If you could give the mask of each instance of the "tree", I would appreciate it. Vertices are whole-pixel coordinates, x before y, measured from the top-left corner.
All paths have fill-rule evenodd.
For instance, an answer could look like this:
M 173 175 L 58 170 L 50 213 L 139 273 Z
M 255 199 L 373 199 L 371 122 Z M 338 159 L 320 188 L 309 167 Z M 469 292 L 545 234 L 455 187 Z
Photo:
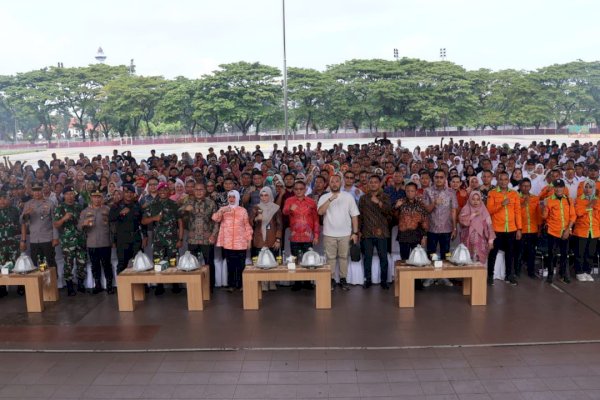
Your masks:
M 100 110 L 97 117 L 99 121 L 105 121 L 113 127 L 122 137 L 128 132 L 133 136 L 138 136 L 140 125 L 143 121 L 150 136 L 152 133 L 150 122 L 154 116 L 155 109 L 161 97 L 163 90 L 164 79 L 159 77 L 123 76 L 110 81 L 102 90 L 100 96 L 103 100 Z
M 288 97 L 292 104 L 291 110 L 296 123 L 304 125 L 306 135 L 311 128 L 318 132 L 317 123 L 315 116 L 318 112 L 319 108 L 323 107 L 328 84 L 331 84 L 322 73 L 314 69 L 296 68 L 288 68 Z
M 164 94 L 157 104 L 155 116 L 159 121 L 169 124 L 180 123 L 185 132 L 193 136 L 198 125 L 198 121 L 194 117 L 195 108 L 194 101 L 199 90 L 199 81 L 193 80 L 179 76 L 174 81 L 165 81 Z
M 75 117 L 77 122 L 75 125 L 82 133 L 82 140 L 86 140 L 87 123 L 89 118 L 95 115 L 99 106 L 99 95 L 103 87 L 110 81 L 119 77 L 127 76 L 128 71 L 126 66 L 120 66 L 114 67 L 103 64 L 94 64 L 87 67 L 79 68 L 55 68 L 56 83 L 59 93 L 57 101 L 62 107 Z M 97 123 L 93 125 L 97 128 Z
M 282 96 L 281 85 L 275 80 L 281 75 L 279 69 L 258 63 L 236 62 L 238 63 L 224 64 L 220 65 L 220 69 L 213 74 L 209 83 L 207 100 L 219 103 L 219 111 L 225 111 L 222 120 L 233 123 L 245 136 L 254 124 L 257 134 L 262 122 L 280 107 Z
M 4 92 L 4 96 L 7 102 L 16 113 L 16 117 L 20 120 L 33 120 L 37 121 L 37 127 L 30 129 L 31 138 L 32 136 L 35 140 L 39 130 L 41 130 L 45 139 L 49 142 L 52 140 L 53 129 L 52 118 L 52 114 L 61 109 L 57 99 L 59 93 L 55 84 L 56 78 L 56 70 L 53 68 L 44 68 L 44 69 L 17 74 L 5 88 Z

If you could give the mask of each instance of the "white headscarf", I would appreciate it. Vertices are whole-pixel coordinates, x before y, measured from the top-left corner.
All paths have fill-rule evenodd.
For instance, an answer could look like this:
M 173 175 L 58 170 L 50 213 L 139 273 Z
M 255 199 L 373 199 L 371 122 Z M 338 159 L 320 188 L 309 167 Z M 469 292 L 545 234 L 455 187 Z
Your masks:
M 239 192 L 235 190 L 232 190 L 227 193 L 228 199 L 228 205 L 231 207 L 235 207 L 239 206 L 239 202 L 240 198 Z M 234 196 L 236 200 L 234 204 L 230 204 L 229 201 L 229 196 Z

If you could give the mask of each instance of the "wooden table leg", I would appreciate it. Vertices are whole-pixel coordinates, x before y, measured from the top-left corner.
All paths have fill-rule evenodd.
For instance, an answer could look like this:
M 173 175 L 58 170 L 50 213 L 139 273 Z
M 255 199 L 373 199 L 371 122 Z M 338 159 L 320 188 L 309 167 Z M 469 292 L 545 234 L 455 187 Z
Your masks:
M 133 290 L 133 286 L 131 283 L 127 282 L 123 279 L 119 279 L 117 276 L 117 287 L 118 299 L 119 311 L 134 311 Z
M 211 295 L 210 290 L 210 272 L 207 268 L 205 271 L 206 272 L 202 274 L 202 288 L 203 288 L 202 292 L 203 296 L 203 300 L 210 300 Z
M 316 309 L 331 309 L 331 280 L 329 276 L 323 276 L 323 278 L 316 280 L 315 297 L 316 295 Z
M 414 278 L 407 274 L 407 276 L 398 277 L 399 285 L 399 308 L 410 308 L 414 307 L 414 301 L 415 291 Z
M 56 268 L 49 268 L 47 275 L 43 275 L 43 301 L 58 301 L 59 295 L 57 284 L 57 272 Z
M 470 278 L 463 278 L 463 296 L 464 294 L 466 296 L 471 295 L 472 285 L 472 279 Z
M 259 295 L 260 291 L 259 288 L 259 284 L 256 280 L 252 278 L 247 277 L 244 281 L 243 300 L 243 308 L 246 310 L 259 310 Z
M 399 296 L 399 273 L 396 273 L 396 275 L 394 278 L 394 296 L 397 297 Z
M 43 297 L 43 290 L 40 277 L 40 279 L 33 279 L 29 280 L 25 285 L 25 291 L 27 310 L 29 312 L 41 312 L 44 310 Z
M 137 284 L 131 284 L 132 288 L 133 298 L 134 301 L 144 301 L 145 299 L 145 284 L 135 283 Z
M 487 305 L 487 285 L 486 272 L 478 274 L 472 279 L 471 298 L 471 306 L 478 305 Z
M 191 311 L 203 311 L 203 288 L 202 283 L 196 279 L 186 282 L 187 286 L 187 290 L 188 310 Z
M 259 301 L 262 300 L 263 296 L 262 285 L 262 281 L 258 281 L 256 282 L 257 288 L 258 297 Z

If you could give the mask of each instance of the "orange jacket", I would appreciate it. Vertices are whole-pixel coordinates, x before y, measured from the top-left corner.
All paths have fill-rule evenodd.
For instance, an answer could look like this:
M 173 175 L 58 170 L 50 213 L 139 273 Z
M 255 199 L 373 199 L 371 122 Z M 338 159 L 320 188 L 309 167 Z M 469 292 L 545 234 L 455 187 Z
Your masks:
M 522 229 L 521 212 L 521 204 L 519 196 L 517 192 L 512 190 L 508 190 L 504 192 L 499 188 L 495 188 L 489 192 L 487 202 L 487 208 L 491 216 L 493 228 L 495 232 L 513 232 Z M 509 204 L 505 206 L 501 205 L 505 199 L 509 199 Z
M 585 182 L 585 179 L 584 181 L 580 182 L 578 186 L 577 193 L 577 198 L 581 197 L 583 194 L 583 190 Z M 595 195 L 597 196 L 600 195 L 600 181 L 596 181 L 596 191 Z
M 522 234 L 539 233 L 539 228 L 542 222 L 542 215 L 540 205 L 540 201 L 539 197 L 532 194 L 531 193 L 527 199 L 520 194 L 521 200 L 521 210 Z
M 573 234 L 578 237 L 585 238 L 589 237 L 596 238 L 600 237 L 600 200 L 595 196 L 596 204 L 592 207 L 590 207 L 590 200 L 586 199 L 585 196 L 578 196 L 575 202 L 576 221 L 573 230 Z
M 576 219 L 575 209 L 572 201 L 564 194 L 560 200 L 555 195 L 553 195 L 547 199 L 543 212 L 543 218 L 545 219 L 548 229 L 548 234 L 549 234 L 555 237 L 561 237 L 564 231 L 569 228 L 569 225 L 574 223 Z

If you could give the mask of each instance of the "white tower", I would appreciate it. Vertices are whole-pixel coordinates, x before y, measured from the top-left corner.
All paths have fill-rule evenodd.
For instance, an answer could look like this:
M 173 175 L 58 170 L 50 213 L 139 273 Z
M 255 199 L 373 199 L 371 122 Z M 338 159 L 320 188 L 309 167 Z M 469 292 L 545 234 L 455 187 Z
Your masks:
M 107 57 L 106 56 L 103 51 L 102 47 L 99 47 L 96 54 L 95 59 L 96 59 L 98 63 L 104 63 Z

